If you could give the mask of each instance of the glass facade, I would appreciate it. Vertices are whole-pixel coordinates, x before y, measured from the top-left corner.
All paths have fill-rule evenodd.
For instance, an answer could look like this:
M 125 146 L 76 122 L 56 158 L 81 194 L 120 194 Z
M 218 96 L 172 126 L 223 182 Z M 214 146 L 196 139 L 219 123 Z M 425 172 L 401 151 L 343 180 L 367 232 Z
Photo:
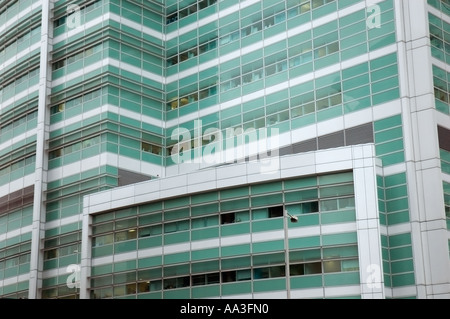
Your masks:
M 39 71 L 41 29 L 41 12 L 40 1 L 20 1 L 2 2 L 0 10 L 0 76 L 1 80 L 0 91 L 0 245 L 0 296 L 7 296 L 11 298 L 28 298 L 31 248 L 31 229 L 33 213 L 33 182 L 35 169 L 36 153 Z
M 450 14 L 450 2 L 443 0 L 428 0 L 428 2 L 435 10 L 429 13 L 430 33 L 432 55 L 435 59 L 433 62 L 433 75 L 435 95 L 435 106 L 438 111 L 448 116 L 450 113 L 450 101 L 449 97 L 450 89 L 450 75 L 449 71 L 450 59 L 450 32 L 449 34 L 450 21 L 448 18 Z M 440 125 L 439 130 L 439 137 L 440 157 L 442 172 L 446 178 L 444 178 L 444 201 L 447 229 L 450 229 L 449 214 L 448 206 L 449 202 L 448 186 L 449 182 L 448 175 L 450 174 L 449 167 L 449 148 L 447 135 L 449 130 Z
M 300 219 L 299 228 L 340 223 L 356 222 L 352 172 L 336 175 L 323 176 L 229 189 L 143 205 L 93 216 L 92 257 L 94 262 L 109 256 L 122 254 L 136 250 L 145 251 L 154 248 L 200 242 L 220 237 L 231 239 L 249 233 L 257 234 L 272 231 L 282 232 L 284 227 L 284 209 Z M 256 241 L 180 252 L 124 261 L 105 265 L 101 261 L 91 270 L 95 274 L 91 278 L 91 298 L 135 297 L 140 298 L 197 298 L 245 293 L 269 291 L 275 286 L 282 290 L 286 290 L 286 259 L 289 254 L 290 279 L 294 286 L 305 280 L 315 282 L 315 287 L 335 284 L 346 285 L 359 284 L 358 251 L 355 233 L 344 233 L 335 241 L 322 245 L 330 235 L 318 235 L 305 238 L 289 238 L 291 249 L 286 253 L 283 236 L 269 241 Z
M 0 297 L 25 298 L 194 298 L 265 294 L 298 291 L 291 296 L 304 297 L 302 288 L 352 287 L 344 297 L 365 298 L 365 267 L 379 263 L 383 281 L 383 298 L 421 298 L 428 295 L 414 287 L 432 285 L 415 276 L 424 267 L 418 258 L 425 254 L 417 242 L 422 241 L 409 225 L 439 220 L 444 226 L 438 254 L 448 251 L 448 185 L 450 181 L 450 143 L 446 137 L 450 103 L 450 3 L 445 0 L 420 0 L 423 15 L 407 8 L 406 0 L 376 0 L 368 7 L 365 1 L 341 0 L 251 0 L 228 1 L 208 0 L 120 0 L 70 1 L 19 0 L 0 3 Z M 229 176 L 226 185 L 201 194 L 194 192 L 163 196 L 130 207 L 98 210 L 87 224 L 84 218 L 90 196 L 100 192 L 114 201 L 112 192 L 118 187 L 125 192 L 142 183 L 152 185 L 170 183 L 170 179 L 224 165 L 234 168 L 266 156 L 252 148 L 253 143 L 271 144 L 266 153 L 289 159 L 301 154 L 318 154 L 325 150 L 335 150 L 336 162 L 296 178 L 287 178 L 289 171 L 281 171 L 277 181 L 251 183 L 242 176 Z M 364 247 L 358 225 L 358 182 L 350 170 L 344 174 L 339 167 L 339 152 L 364 144 L 373 146 L 377 163 L 373 167 L 376 186 L 372 207 L 377 210 L 375 239 L 383 258 L 368 264 L 360 252 Z M 71 284 L 72 270 L 83 263 L 83 254 L 88 254 L 92 273 L 83 292 Z M 415 49 L 403 45 L 421 40 L 425 34 L 431 40 L 427 43 L 426 70 L 418 70 Z M 335 228 L 345 224 L 349 231 L 298 236 L 297 229 Z M 416 175 L 433 160 L 434 181 Z M 417 21 L 421 34 L 405 35 L 404 30 Z M 299 219 L 297 224 L 286 223 L 285 211 Z M 445 190 L 428 202 L 430 188 Z M 82 237 L 86 227 L 92 230 L 92 237 Z M 354 148 L 355 170 L 361 164 Z M 411 85 L 429 77 L 428 85 Z M 427 96 L 433 103 L 429 105 L 418 97 Z M 244 237 L 242 244 L 219 244 L 215 242 L 233 243 Z M 260 241 L 266 232 L 272 240 Z M 321 167 L 319 154 L 314 165 Z M 437 212 L 431 217 L 423 210 Z M 275 147 L 269 138 L 278 139 Z

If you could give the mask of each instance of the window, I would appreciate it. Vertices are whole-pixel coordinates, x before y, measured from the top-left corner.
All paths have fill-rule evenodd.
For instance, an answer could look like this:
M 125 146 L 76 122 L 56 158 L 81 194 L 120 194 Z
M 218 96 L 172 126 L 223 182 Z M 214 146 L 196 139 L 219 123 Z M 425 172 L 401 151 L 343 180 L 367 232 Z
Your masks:
M 170 24 L 176 22 L 180 17 L 180 19 L 195 13 L 198 11 L 196 10 L 201 10 L 213 5 L 218 1 L 216 0 L 202 0 L 197 3 L 193 4 L 188 7 L 184 8 L 177 12 L 172 13 L 168 16 L 166 20 L 166 24 Z
M 157 155 L 161 155 L 162 153 L 162 148 L 159 146 L 158 146 L 151 144 L 143 142 L 141 144 L 142 151 L 150 153 Z
M 260 279 L 272 278 L 281 277 L 285 276 L 285 266 L 276 266 L 272 267 L 256 268 L 253 270 L 254 278 L 255 280 Z
M 351 198 L 340 198 L 336 199 L 324 200 L 320 202 L 320 208 L 322 212 L 331 211 L 335 211 L 347 209 L 356 207 L 355 206 L 354 199 L 353 197 Z
M 269 218 L 271 218 L 282 217 L 284 214 L 284 210 L 283 206 L 278 206 L 274 207 L 270 207 L 268 210 L 269 214 Z
M 290 276 L 300 276 L 324 273 L 332 273 L 354 271 L 359 271 L 358 250 L 357 245 L 352 245 L 348 246 L 338 246 L 319 249 L 310 249 L 290 252 Z
M 174 14 L 169 15 L 166 20 L 166 24 L 169 24 L 177 21 L 178 19 L 178 13 L 174 13 Z
M 180 107 L 182 107 L 194 102 L 196 102 L 203 99 L 217 94 L 217 90 L 216 86 L 210 86 L 212 87 L 205 88 L 200 89 L 200 91 L 195 91 L 183 96 L 180 98 L 176 97 L 172 97 L 170 98 L 168 103 L 167 104 L 167 109 L 170 110 L 174 110 Z
M 183 220 L 181 221 L 173 222 L 164 224 L 164 233 L 170 233 L 180 231 L 184 231 L 189 229 L 189 221 L 187 220 Z
M 57 258 L 59 256 L 58 253 L 58 249 L 50 249 L 52 250 L 48 250 L 44 252 L 44 260 L 47 260 Z
M 312 8 L 315 9 L 319 7 L 328 3 L 330 3 L 334 1 L 335 0 L 312 0 Z
M 62 16 L 64 17 L 61 17 L 55 20 L 54 23 L 54 27 L 56 28 L 60 26 L 65 24 L 66 22 L 67 16 Z
M 172 289 L 185 287 L 189 287 L 190 285 L 190 277 L 188 276 L 184 276 L 186 277 L 182 277 L 174 278 L 164 279 L 164 289 Z
M 103 246 L 105 245 L 112 244 L 114 241 L 113 234 L 109 234 L 105 235 L 96 237 L 93 238 L 93 247 Z
M 118 232 L 115 233 L 115 242 L 125 241 L 127 240 L 136 239 L 137 235 L 136 229 L 129 229 L 129 230 Z
M 235 213 L 228 213 L 226 214 L 221 214 L 221 224 L 227 224 L 234 223 L 235 221 Z
M 150 236 L 161 235 L 162 233 L 162 226 L 160 225 L 154 225 L 156 226 L 152 226 L 141 228 L 139 230 L 139 238 L 150 237 Z
M 192 285 L 194 286 L 205 285 L 216 284 L 220 283 L 220 273 L 213 273 L 211 274 L 204 274 L 192 276 Z
M 114 227 L 114 223 L 112 222 L 108 222 L 110 223 L 106 223 L 94 226 L 93 229 L 93 234 L 98 234 L 106 232 L 113 231 Z
M 226 271 L 221 273 L 222 279 L 222 283 L 226 283 L 240 281 L 251 280 L 251 273 L 250 269 L 246 269 L 242 270 Z
M 168 59 L 167 61 L 167 65 L 170 66 L 178 64 L 178 55 L 174 56 Z
M 73 244 L 75 245 L 70 245 L 62 247 L 59 248 L 59 256 L 66 256 L 78 253 L 80 251 L 79 247 L 80 248 L 79 244 Z
M 61 157 L 63 153 L 63 149 L 56 149 L 58 150 L 51 151 L 49 154 L 49 158 L 50 160 L 53 159 Z
M 101 142 L 100 141 L 100 136 L 96 136 L 82 141 L 77 143 L 74 143 L 62 148 L 56 149 L 50 152 L 49 153 L 49 159 L 52 159 L 60 157 L 64 155 L 67 155 L 79 150 L 91 147 L 96 145 Z
M 290 267 L 290 275 L 293 276 L 301 276 L 305 275 L 318 274 L 322 273 L 321 262 L 310 262 L 312 263 L 307 263 L 292 265 Z
M 91 47 L 83 50 L 58 61 L 53 63 L 52 66 L 52 70 L 55 71 L 65 66 L 73 63 L 100 51 L 101 51 L 102 47 L 102 43 L 101 43 Z
M 334 42 L 332 43 L 327 45 L 319 48 L 315 50 L 315 57 L 318 58 L 324 57 L 331 54 L 339 51 L 339 42 Z
M 192 219 L 191 222 L 191 228 L 194 229 L 202 228 L 206 227 L 217 226 L 218 224 L 218 220 L 217 216 L 207 216 L 209 217 L 204 217 Z
M 142 293 L 151 291 L 150 290 L 150 281 L 146 281 L 142 282 L 139 282 L 137 286 L 137 293 Z
M 318 201 L 314 201 L 312 202 L 308 202 L 300 204 L 301 209 L 301 213 L 304 214 L 315 213 L 319 212 L 319 203 Z
M 63 112 L 65 108 L 65 103 L 59 103 L 59 104 L 52 107 L 51 108 L 51 115 L 58 113 Z
M 308 2 L 301 4 L 299 9 L 299 13 L 302 14 L 310 11 L 311 9 L 311 4 L 309 0 Z
M 91 3 L 85 7 L 81 10 L 82 12 L 87 13 L 101 6 L 102 4 L 101 0 L 94 1 L 96 2 Z M 72 11 L 71 13 L 56 19 L 53 23 L 54 23 L 54 27 L 56 28 L 65 24 L 68 16 L 69 16 L 74 13 Z
M 437 99 L 445 103 L 447 103 L 449 102 L 449 98 L 447 93 L 440 90 L 436 88 L 435 89 L 435 95 L 436 99 Z
M 333 260 L 329 261 L 324 261 L 324 273 L 341 272 L 341 261 L 337 260 Z

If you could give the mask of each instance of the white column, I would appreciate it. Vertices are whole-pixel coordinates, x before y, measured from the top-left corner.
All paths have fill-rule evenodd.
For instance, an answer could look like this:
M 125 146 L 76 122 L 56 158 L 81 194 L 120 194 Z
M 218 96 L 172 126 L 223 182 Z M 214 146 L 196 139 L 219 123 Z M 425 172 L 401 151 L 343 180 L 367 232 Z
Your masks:
M 89 278 L 91 274 L 92 244 L 92 228 L 91 230 L 92 218 L 89 212 L 89 196 L 85 196 L 83 203 L 82 232 L 81 262 L 80 285 L 80 299 L 90 299 L 89 293 L 90 283 Z
M 51 39 L 53 31 L 50 24 L 50 17 L 52 5 L 49 0 L 42 0 L 41 37 L 40 67 L 39 84 L 39 95 L 38 106 L 36 154 L 35 181 L 33 212 L 31 251 L 30 264 L 29 299 L 41 298 L 43 261 L 43 239 L 45 235 L 45 219 L 46 215 L 45 198 L 45 194 L 47 187 L 48 153 L 47 155 L 47 143 L 49 136 L 49 122 L 48 101 L 50 93 L 50 89 L 51 75 L 49 66 L 51 46 Z
M 360 273 L 361 295 L 361 299 L 384 299 L 385 296 L 381 242 L 381 234 L 379 217 L 377 187 L 375 150 L 373 145 L 365 145 L 364 147 L 353 147 L 353 166 L 355 197 L 356 221 L 357 226 L 358 248 Z
M 414 265 L 417 291 L 417 297 L 421 299 L 438 297 L 450 293 L 450 267 L 448 259 L 448 251 L 447 234 L 439 150 L 435 104 L 428 16 L 428 5 L 426 0 L 419 0 L 412 2 L 408 0 L 395 0 L 396 9 L 400 81 L 401 85 L 403 125 L 404 135 L 411 223 Z

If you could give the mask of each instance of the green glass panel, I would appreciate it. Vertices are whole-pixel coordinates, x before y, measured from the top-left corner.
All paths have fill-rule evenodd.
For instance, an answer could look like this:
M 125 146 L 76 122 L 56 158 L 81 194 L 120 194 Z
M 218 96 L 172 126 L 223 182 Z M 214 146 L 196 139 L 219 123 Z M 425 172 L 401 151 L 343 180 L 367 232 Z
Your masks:
M 222 295 L 225 296 L 234 295 L 247 294 L 252 292 L 252 287 L 251 282 L 242 282 L 240 283 L 235 283 L 223 284 L 222 287 Z
M 410 274 L 393 275 L 392 278 L 392 286 L 395 287 L 399 287 L 406 286 L 415 285 L 415 278 L 414 273 L 408 273 Z
M 389 201 L 386 202 L 387 211 L 389 212 L 393 212 L 403 210 L 408 209 L 409 205 L 408 200 L 408 198 L 404 198 L 400 199 Z
M 193 287 L 192 290 L 192 298 L 206 298 L 219 297 L 220 295 L 220 285 L 210 285 L 212 286 L 198 287 Z
M 281 182 L 273 182 L 275 183 L 270 183 L 252 186 L 251 189 L 251 194 L 254 195 L 268 193 L 272 192 L 279 191 L 282 189 L 282 185 Z
M 388 200 L 392 200 L 396 198 L 405 197 L 408 195 L 406 184 L 405 186 L 401 186 L 387 189 L 385 190 L 386 198 L 384 199 Z
M 221 202 L 221 211 L 228 211 L 244 209 L 249 207 L 249 202 L 248 198 L 243 199 L 235 200 L 231 201 Z
M 250 253 L 250 244 L 242 244 L 244 245 L 239 245 L 222 247 L 221 250 L 221 256 L 223 257 L 241 255 L 246 255 Z
M 407 180 L 406 177 L 406 173 L 401 173 L 399 174 L 388 176 L 385 177 L 385 187 L 388 188 L 398 185 L 406 184 Z
M 398 54 L 394 53 L 372 60 L 370 63 L 371 70 L 375 70 L 378 69 L 383 68 L 388 65 L 397 63 L 397 55 Z
M 252 231 L 254 232 L 258 232 L 274 230 L 279 230 L 283 229 L 283 218 L 278 218 L 274 219 L 271 219 L 262 221 L 254 222 L 252 224 Z
M 396 127 L 398 128 L 389 129 L 375 134 L 375 140 L 376 144 L 378 144 L 391 140 L 403 137 L 403 131 L 402 127 Z
M 129 260 L 131 261 L 127 261 L 114 263 L 114 272 L 118 272 L 131 270 L 135 270 L 136 268 L 136 260 Z
M 105 256 L 109 255 L 113 255 L 113 245 L 107 245 L 109 246 L 96 247 L 92 248 L 92 256 L 93 258 Z
M 337 286 L 354 285 L 358 285 L 360 282 L 360 277 L 358 272 L 353 272 L 351 273 L 329 274 L 324 275 L 324 285 L 328 287 Z
M 219 248 L 210 248 L 212 249 L 208 249 L 196 251 L 192 251 L 192 255 L 191 259 L 194 260 L 200 260 L 207 259 L 218 258 L 219 256 Z
M 114 246 L 114 253 L 117 254 L 125 252 L 132 251 L 137 249 L 137 243 L 134 239 L 133 241 L 129 241 L 121 243 L 116 243 Z
M 289 223 L 288 226 L 290 228 L 298 228 L 312 226 L 316 226 L 320 225 L 319 216 L 319 214 L 315 213 L 311 214 L 309 214 L 297 216 L 298 218 L 298 222 L 296 223 Z
M 316 118 L 315 114 L 312 114 L 308 115 L 293 119 L 291 122 L 292 129 L 296 128 L 300 128 L 316 123 Z
M 357 243 L 357 238 L 356 233 L 340 233 L 342 234 L 323 235 L 322 238 L 322 242 L 324 246 L 330 245 L 347 244 L 353 243 Z
M 58 260 L 56 259 L 52 260 L 48 260 L 44 261 L 44 270 L 49 269 L 53 269 L 58 267 Z M 94 255 L 93 256 L 94 258 Z
M 191 209 L 191 215 L 193 216 L 197 216 L 209 214 L 213 214 L 219 212 L 219 204 L 217 203 L 213 203 L 213 204 L 198 206 L 193 206 Z
M 408 247 L 392 248 L 390 250 L 390 257 L 391 261 L 398 260 L 406 259 L 408 258 L 412 258 L 412 247 L 410 246 L 406 246 Z
M 250 268 L 252 262 L 250 256 L 242 256 L 244 257 L 228 258 L 222 258 L 221 261 L 221 269 L 224 270 L 234 269 L 245 268 Z
M 193 241 L 198 240 L 202 240 L 210 238 L 215 238 L 219 237 L 219 228 L 217 227 L 213 228 L 210 228 L 198 230 L 193 230 L 191 236 L 191 240 Z
M 162 265 L 162 256 L 154 256 L 156 257 L 151 257 L 140 259 L 138 261 L 138 268 L 145 268 L 158 266 Z
M 245 196 L 249 195 L 249 188 L 247 187 L 242 187 L 238 188 L 234 188 L 229 190 L 224 190 L 220 192 L 220 196 L 223 201 L 223 199 L 227 199 Z
M 313 237 L 293 238 L 289 239 L 289 249 L 296 249 L 303 248 L 316 247 L 320 246 L 320 236 L 311 236 Z
M 91 269 L 91 275 L 93 276 L 97 276 L 112 273 L 112 264 L 106 264 L 108 265 L 94 266 Z
M 164 291 L 163 296 L 164 299 L 190 299 L 190 290 L 189 288 L 187 289 L 168 290 Z
M 252 206 L 252 207 L 265 206 L 284 203 L 283 202 L 283 197 L 281 193 L 280 194 L 264 195 L 266 196 L 253 197 L 251 198 Z
M 164 265 L 176 263 L 188 262 L 190 259 L 190 253 L 188 252 L 183 252 L 185 253 L 169 254 L 164 256 Z
M 327 109 L 319 111 L 317 114 L 317 121 L 323 121 L 341 116 L 343 114 L 343 110 L 342 106 L 338 105 L 340 106 L 331 107 Z
M 190 240 L 190 232 L 179 232 L 181 233 L 167 234 L 164 237 L 164 243 L 165 245 L 169 245 L 178 243 L 189 242 Z
M 353 210 L 349 211 L 343 211 L 332 213 L 325 213 L 321 215 L 321 223 L 323 224 L 344 223 L 354 221 L 356 221 L 356 212 Z
M 398 151 L 402 151 L 404 147 L 403 139 L 400 139 L 376 145 L 376 152 L 377 156 L 381 156 L 385 154 L 393 153 Z
M 409 215 L 409 211 L 401 211 L 403 212 L 389 213 L 387 216 L 387 225 L 391 226 L 394 225 L 405 223 L 406 223 L 410 221 Z
M 290 280 L 290 285 L 291 289 L 304 289 L 311 288 L 322 287 L 322 275 L 316 275 L 312 276 L 303 276 L 292 278 Z
M 276 291 L 279 290 L 286 290 L 286 280 L 284 279 L 269 279 L 271 280 L 267 280 L 255 281 L 253 282 L 253 286 L 254 292 Z
M 413 272 L 414 270 L 414 264 L 412 259 L 408 260 L 401 261 L 395 262 L 391 262 L 391 272 L 394 276 L 394 274 L 409 272 Z
M 217 200 L 218 198 L 218 193 L 216 192 L 210 192 L 212 193 L 207 193 L 196 195 L 191 196 L 191 200 L 192 204 L 197 204 L 204 203 Z
M 318 198 L 318 191 L 315 187 L 314 189 L 309 189 L 301 191 L 297 191 L 285 193 L 285 202 L 293 202 L 309 200 Z
M 231 224 L 224 226 L 221 227 L 221 236 L 230 236 L 242 234 L 246 234 L 250 232 L 250 223 L 238 223 L 234 224 Z
M 351 182 L 353 181 L 353 173 L 351 172 L 346 172 L 344 173 L 332 174 L 320 176 L 319 179 L 319 185 L 323 186 L 326 185 L 342 183 Z
M 297 189 L 310 187 L 317 186 L 317 178 L 315 177 L 310 177 L 306 178 L 292 180 L 288 180 L 284 181 L 284 189 L 287 190 Z
M 282 250 L 284 249 L 284 241 L 282 240 L 273 240 L 275 241 L 257 243 L 253 243 L 253 253 L 257 253 L 273 251 Z

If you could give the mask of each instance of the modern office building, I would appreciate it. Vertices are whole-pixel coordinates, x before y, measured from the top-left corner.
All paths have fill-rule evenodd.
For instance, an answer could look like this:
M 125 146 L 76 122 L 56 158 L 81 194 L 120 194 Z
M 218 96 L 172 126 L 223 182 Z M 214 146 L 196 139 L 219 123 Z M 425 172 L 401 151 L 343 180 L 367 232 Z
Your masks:
M 101 0 L 92 1 L 0 0 L 0 298 L 156 298 L 270 298 L 320 299 L 325 298 L 450 298 L 450 2 L 446 0 Z

